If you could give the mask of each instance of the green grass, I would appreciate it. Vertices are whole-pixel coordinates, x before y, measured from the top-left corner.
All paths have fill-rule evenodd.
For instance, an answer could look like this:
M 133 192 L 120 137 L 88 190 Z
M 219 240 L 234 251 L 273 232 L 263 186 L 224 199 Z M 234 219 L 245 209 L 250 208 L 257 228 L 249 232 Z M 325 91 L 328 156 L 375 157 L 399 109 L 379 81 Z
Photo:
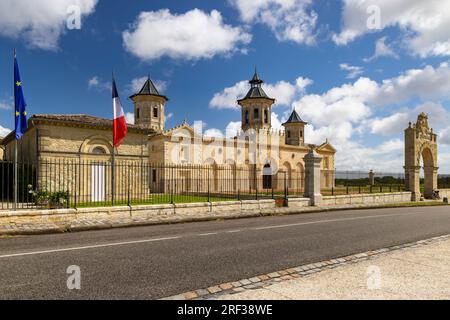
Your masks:
M 146 200 L 131 200 L 129 205 L 149 205 L 170 204 L 172 203 L 171 196 L 156 196 L 150 198 Z M 173 203 L 194 203 L 208 202 L 208 196 L 191 196 L 173 195 Z M 87 202 L 77 203 L 76 206 L 77 208 L 100 207 L 108 207 L 112 206 L 111 201 L 104 201 L 102 202 Z M 230 198 L 216 197 L 210 197 L 209 202 L 236 201 L 237 199 Z M 129 206 L 128 201 L 126 200 L 115 201 L 114 206 Z M 71 204 L 71 207 L 75 207 L 75 204 Z

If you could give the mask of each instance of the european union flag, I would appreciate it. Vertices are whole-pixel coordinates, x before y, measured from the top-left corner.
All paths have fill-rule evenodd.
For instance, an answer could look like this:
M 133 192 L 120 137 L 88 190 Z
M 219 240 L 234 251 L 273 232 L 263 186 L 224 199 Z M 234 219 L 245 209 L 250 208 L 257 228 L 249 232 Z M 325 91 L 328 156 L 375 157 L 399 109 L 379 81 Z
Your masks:
M 20 139 L 28 128 L 27 120 L 26 103 L 23 93 L 22 83 L 20 75 L 19 68 L 16 56 L 14 58 L 14 85 L 15 91 L 14 89 L 15 103 L 15 132 L 16 140 Z

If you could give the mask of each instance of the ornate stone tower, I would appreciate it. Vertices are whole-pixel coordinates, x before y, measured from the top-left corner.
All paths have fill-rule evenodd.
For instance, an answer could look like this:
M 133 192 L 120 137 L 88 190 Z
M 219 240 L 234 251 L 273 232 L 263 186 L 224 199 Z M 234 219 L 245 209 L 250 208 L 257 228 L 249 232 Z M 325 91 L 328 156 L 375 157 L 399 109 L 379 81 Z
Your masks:
M 433 129 L 428 126 L 428 117 L 425 113 L 421 113 L 418 117 L 416 124 L 409 123 L 408 127 L 405 131 L 405 180 L 407 190 L 412 192 L 412 201 L 417 201 L 421 198 L 420 181 L 421 160 L 423 160 L 424 178 L 424 196 L 427 198 L 432 197 L 433 191 L 437 189 L 437 174 L 438 170 L 437 163 L 437 135 L 433 133 Z
M 303 146 L 305 141 L 305 137 L 304 135 L 306 122 L 302 120 L 298 114 L 294 109 L 290 117 L 287 122 L 282 125 L 285 127 L 285 144 L 288 145 L 299 146 Z
M 259 77 L 255 69 L 255 73 L 253 77 L 249 82 L 251 87 L 246 96 L 242 99 L 238 100 L 238 104 L 242 107 L 242 130 L 245 131 L 249 129 L 271 129 L 271 114 L 272 106 L 275 102 L 275 99 L 269 98 L 262 88 L 263 81 Z
M 160 95 L 158 91 L 150 78 L 149 77 L 140 91 L 140 92 L 131 96 L 130 98 L 134 103 L 135 111 L 134 109 L 135 120 L 135 124 L 148 128 L 154 129 L 157 133 L 164 131 L 165 119 L 164 108 L 165 104 L 168 100 L 167 96 Z

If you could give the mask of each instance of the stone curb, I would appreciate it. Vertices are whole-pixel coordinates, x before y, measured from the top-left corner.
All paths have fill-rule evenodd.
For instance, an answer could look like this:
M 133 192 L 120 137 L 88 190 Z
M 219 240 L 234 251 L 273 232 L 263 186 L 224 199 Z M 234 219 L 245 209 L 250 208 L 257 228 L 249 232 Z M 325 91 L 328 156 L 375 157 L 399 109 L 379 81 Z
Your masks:
M 171 224 L 225 220 L 241 219 L 257 217 L 290 215 L 316 213 L 336 211 L 366 210 L 373 209 L 405 208 L 411 206 L 406 206 L 402 207 L 397 204 L 381 204 L 379 205 L 350 205 L 322 207 L 286 208 L 266 209 L 259 213 L 254 213 L 250 212 L 237 214 L 233 213 L 221 212 L 216 214 L 212 213 L 196 217 L 175 217 L 165 220 L 151 220 L 135 222 L 122 222 L 112 220 L 106 223 L 90 224 L 82 224 L 87 221 L 82 221 L 78 224 L 69 225 L 61 223 L 61 224 L 54 223 L 53 225 L 43 228 L 25 228 L 18 226 L 6 229 L 0 227 L 0 236 L 36 235 L 87 231 L 102 230 L 116 228 L 125 228 L 143 226 Z M 436 204 L 436 206 L 445 206 L 445 204 Z M 427 207 L 425 204 L 423 207 Z
M 278 282 L 291 280 L 302 277 L 306 277 L 312 274 L 335 268 L 368 260 L 380 256 L 390 254 L 396 251 L 420 247 L 450 239 L 450 234 L 423 240 L 379 249 L 319 262 L 270 273 L 229 283 L 220 284 L 209 288 L 196 290 L 161 299 L 164 300 L 201 300 L 214 299 L 220 296 L 228 294 L 235 294 L 247 290 L 263 288 Z

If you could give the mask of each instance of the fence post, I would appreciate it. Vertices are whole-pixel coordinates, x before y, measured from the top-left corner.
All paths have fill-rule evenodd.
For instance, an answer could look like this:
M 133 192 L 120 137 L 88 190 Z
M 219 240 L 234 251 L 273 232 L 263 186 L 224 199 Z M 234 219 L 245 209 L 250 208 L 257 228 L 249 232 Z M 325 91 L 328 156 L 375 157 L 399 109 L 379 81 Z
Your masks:
M 207 202 L 211 202 L 210 199 L 211 201 L 210 190 L 210 168 L 208 168 L 208 185 L 207 192 L 208 190 L 207 194 L 208 200 Z
M 361 185 L 359 185 L 358 188 L 358 193 L 361 194 Z
M 287 172 L 285 172 L 284 175 L 284 197 L 286 201 L 288 198 L 288 192 L 287 177 Z
M 255 189 L 255 199 L 258 200 L 258 187 L 257 170 L 257 166 L 255 162 L 254 169 L 254 173 Z
M 174 189 L 173 191 L 174 187 L 174 169 L 172 166 L 171 170 L 172 174 L 172 178 L 171 180 L 172 180 L 170 184 L 170 193 L 171 191 L 170 196 L 172 206 L 174 203 Z
M 127 195 L 127 199 L 128 205 L 130 208 L 131 204 L 130 189 L 131 181 L 130 166 L 128 163 L 127 167 L 128 175 L 128 182 Z

